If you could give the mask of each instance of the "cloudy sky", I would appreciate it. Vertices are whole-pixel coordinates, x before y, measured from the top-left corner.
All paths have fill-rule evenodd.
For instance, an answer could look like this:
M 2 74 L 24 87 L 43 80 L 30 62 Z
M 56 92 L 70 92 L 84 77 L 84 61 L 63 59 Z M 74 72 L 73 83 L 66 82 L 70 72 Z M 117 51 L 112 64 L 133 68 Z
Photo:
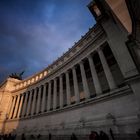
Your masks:
M 11 73 L 17 72 L 18 73 L 25 69 L 24 78 L 25 78 L 45 68 L 60 56 L 66 51 L 76 42 L 88 31 L 89 27 L 92 27 L 95 23 L 94 19 L 86 6 L 92 0 L 0 0 L 0 82 L 5 78 Z

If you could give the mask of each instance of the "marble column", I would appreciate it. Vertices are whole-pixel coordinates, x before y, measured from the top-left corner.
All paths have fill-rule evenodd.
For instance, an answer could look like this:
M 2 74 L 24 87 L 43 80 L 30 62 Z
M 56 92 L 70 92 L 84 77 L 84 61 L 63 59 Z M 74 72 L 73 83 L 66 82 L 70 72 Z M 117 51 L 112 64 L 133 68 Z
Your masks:
M 78 103 L 80 100 L 79 90 L 78 86 L 78 82 L 76 72 L 75 67 L 72 68 L 73 78 L 74 89 L 75 95 L 75 101 Z
M 60 90 L 59 88 L 60 100 L 60 108 L 64 107 L 63 106 L 63 79 L 61 74 L 59 77 L 59 86 Z
M 20 95 L 17 95 L 17 100 L 15 106 L 13 118 L 16 118 L 19 105 L 20 97 Z
M 98 76 L 95 68 L 93 60 L 91 55 L 90 55 L 86 58 L 88 58 L 89 63 L 92 77 L 95 89 L 96 93 L 96 95 L 100 95 L 102 93 L 102 89 L 100 84 Z
M 79 63 L 80 65 L 81 74 L 83 87 L 84 90 L 85 98 L 90 98 L 90 93 L 87 80 L 85 71 L 83 62 L 82 61 Z
M 10 99 L 7 111 L 7 115 L 9 115 L 7 116 L 9 119 L 9 116 L 12 106 L 13 101 L 13 97 L 11 95 L 11 99 Z
M 68 71 L 65 73 L 66 77 L 66 89 L 67 101 L 67 105 L 70 105 L 71 104 L 70 95 L 70 83 L 69 76 L 69 72 Z
M 52 84 L 50 80 L 49 82 L 48 93 L 47 106 L 47 111 L 49 111 L 51 106 L 51 88 Z
M 28 103 L 27 110 L 27 114 L 26 112 L 27 116 L 30 114 L 31 107 L 31 103 L 33 90 L 31 91 L 30 91 Z
M 28 92 L 25 92 L 25 99 L 23 104 L 22 117 L 24 117 L 26 115 L 27 105 Z
M 21 98 L 18 111 L 17 116 L 17 118 L 19 118 L 21 114 L 21 112 L 23 101 L 23 97 L 24 97 L 22 93 Z
M 111 72 L 108 64 L 105 57 L 101 48 L 98 48 L 97 51 L 99 55 L 101 62 L 102 65 L 107 79 L 109 86 L 111 90 L 116 88 L 117 87 L 112 74 Z
M 31 111 L 31 115 L 34 115 L 35 111 L 36 99 L 37 92 L 37 88 L 35 88 L 34 91 L 33 98 Z
M 56 105 L 57 101 L 56 103 L 57 90 L 57 78 L 55 78 L 54 81 L 54 85 L 53 89 L 54 87 L 53 92 L 53 109 L 56 109 Z
M 13 96 L 13 101 L 11 109 L 9 114 L 9 118 L 12 118 L 14 106 L 15 106 L 16 96 Z
M 40 86 L 39 89 L 38 94 L 37 105 L 36 112 L 37 114 L 40 113 L 40 109 L 41 99 L 41 92 L 42 86 Z
M 46 105 L 46 86 L 48 85 L 44 84 L 43 93 L 42 101 L 41 112 L 44 112 L 46 108 L 45 109 Z

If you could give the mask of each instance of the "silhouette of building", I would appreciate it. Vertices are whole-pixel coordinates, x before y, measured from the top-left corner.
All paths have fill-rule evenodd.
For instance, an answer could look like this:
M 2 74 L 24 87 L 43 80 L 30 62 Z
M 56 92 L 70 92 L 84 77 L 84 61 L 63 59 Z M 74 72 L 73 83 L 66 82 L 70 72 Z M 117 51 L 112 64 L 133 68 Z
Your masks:
M 98 131 L 103 130 L 109 135 L 110 127 L 116 139 L 136 139 L 136 132 L 140 127 L 140 77 L 139 73 L 140 51 L 140 32 L 139 15 L 136 14 L 139 13 L 140 2 L 137 0 L 93 0 L 88 6 L 89 9 L 97 22 L 77 43 L 64 54 L 44 70 L 24 80 L 19 80 L 12 78 L 7 78 L 0 86 L 0 129 L 1 133 L 15 133 L 19 135 L 23 133 L 27 135 L 32 135 L 41 134 L 41 137 L 50 134 L 59 136 L 66 135 L 71 135 L 73 131 L 75 134 L 80 136 L 89 134 L 91 130 Z

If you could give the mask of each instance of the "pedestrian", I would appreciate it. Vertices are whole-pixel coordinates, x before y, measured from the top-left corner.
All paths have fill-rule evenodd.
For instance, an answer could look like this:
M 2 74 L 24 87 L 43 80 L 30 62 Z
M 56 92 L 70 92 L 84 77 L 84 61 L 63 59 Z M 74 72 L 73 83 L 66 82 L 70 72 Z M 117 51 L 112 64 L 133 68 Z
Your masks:
M 35 139 L 34 135 L 33 134 L 31 135 L 30 136 L 31 139 Z
M 71 138 L 71 140 L 78 140 L 78 139 L 74 133 L 72 133 Z
M 40 139 L 41 137 L 40 133 L 39 135 L 38 133 L 37 139 Z
M 140 139 L 140 130 L 139 128 L 136 132 L 137 135 Z
M 11 132 L 8 136 L 8 140 L 12 140 L 11 136 Z
M 103 131 L 100 131 L 100 140 L 109 140 L 109 138 L 107 134 Z
M 112 138 L 112 140 L 115 140 L 113 132 L 111 128 L 110 129 L 109 131 Z
M 49 135 L 49 140 L 51 140 L 52 136 L 50 132 Z
M 97 132 L 95 131 L 91 131 L 90 135 L 89 136 L 89 140 L 99 140 L 99 136 Z
M 21 140 L 26 140 L 24 133 L 23 133 L 21 137 Z

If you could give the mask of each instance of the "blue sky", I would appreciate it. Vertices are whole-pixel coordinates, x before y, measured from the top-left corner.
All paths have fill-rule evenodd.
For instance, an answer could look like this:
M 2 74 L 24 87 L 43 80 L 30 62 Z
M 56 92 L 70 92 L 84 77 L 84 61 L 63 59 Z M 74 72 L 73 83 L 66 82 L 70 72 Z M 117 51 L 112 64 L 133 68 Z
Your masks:
M 6 78 L 10 73 L 19 72 L 25 69 L 24 78 L 25 78 L 45 68 L 70 48 L 76 42 L 87 32 L 89 28 L 93 26 L 95 23 L 94 19 L 87 7 L 87 5 L 92 0 L 0 0 L 0 81 Z

